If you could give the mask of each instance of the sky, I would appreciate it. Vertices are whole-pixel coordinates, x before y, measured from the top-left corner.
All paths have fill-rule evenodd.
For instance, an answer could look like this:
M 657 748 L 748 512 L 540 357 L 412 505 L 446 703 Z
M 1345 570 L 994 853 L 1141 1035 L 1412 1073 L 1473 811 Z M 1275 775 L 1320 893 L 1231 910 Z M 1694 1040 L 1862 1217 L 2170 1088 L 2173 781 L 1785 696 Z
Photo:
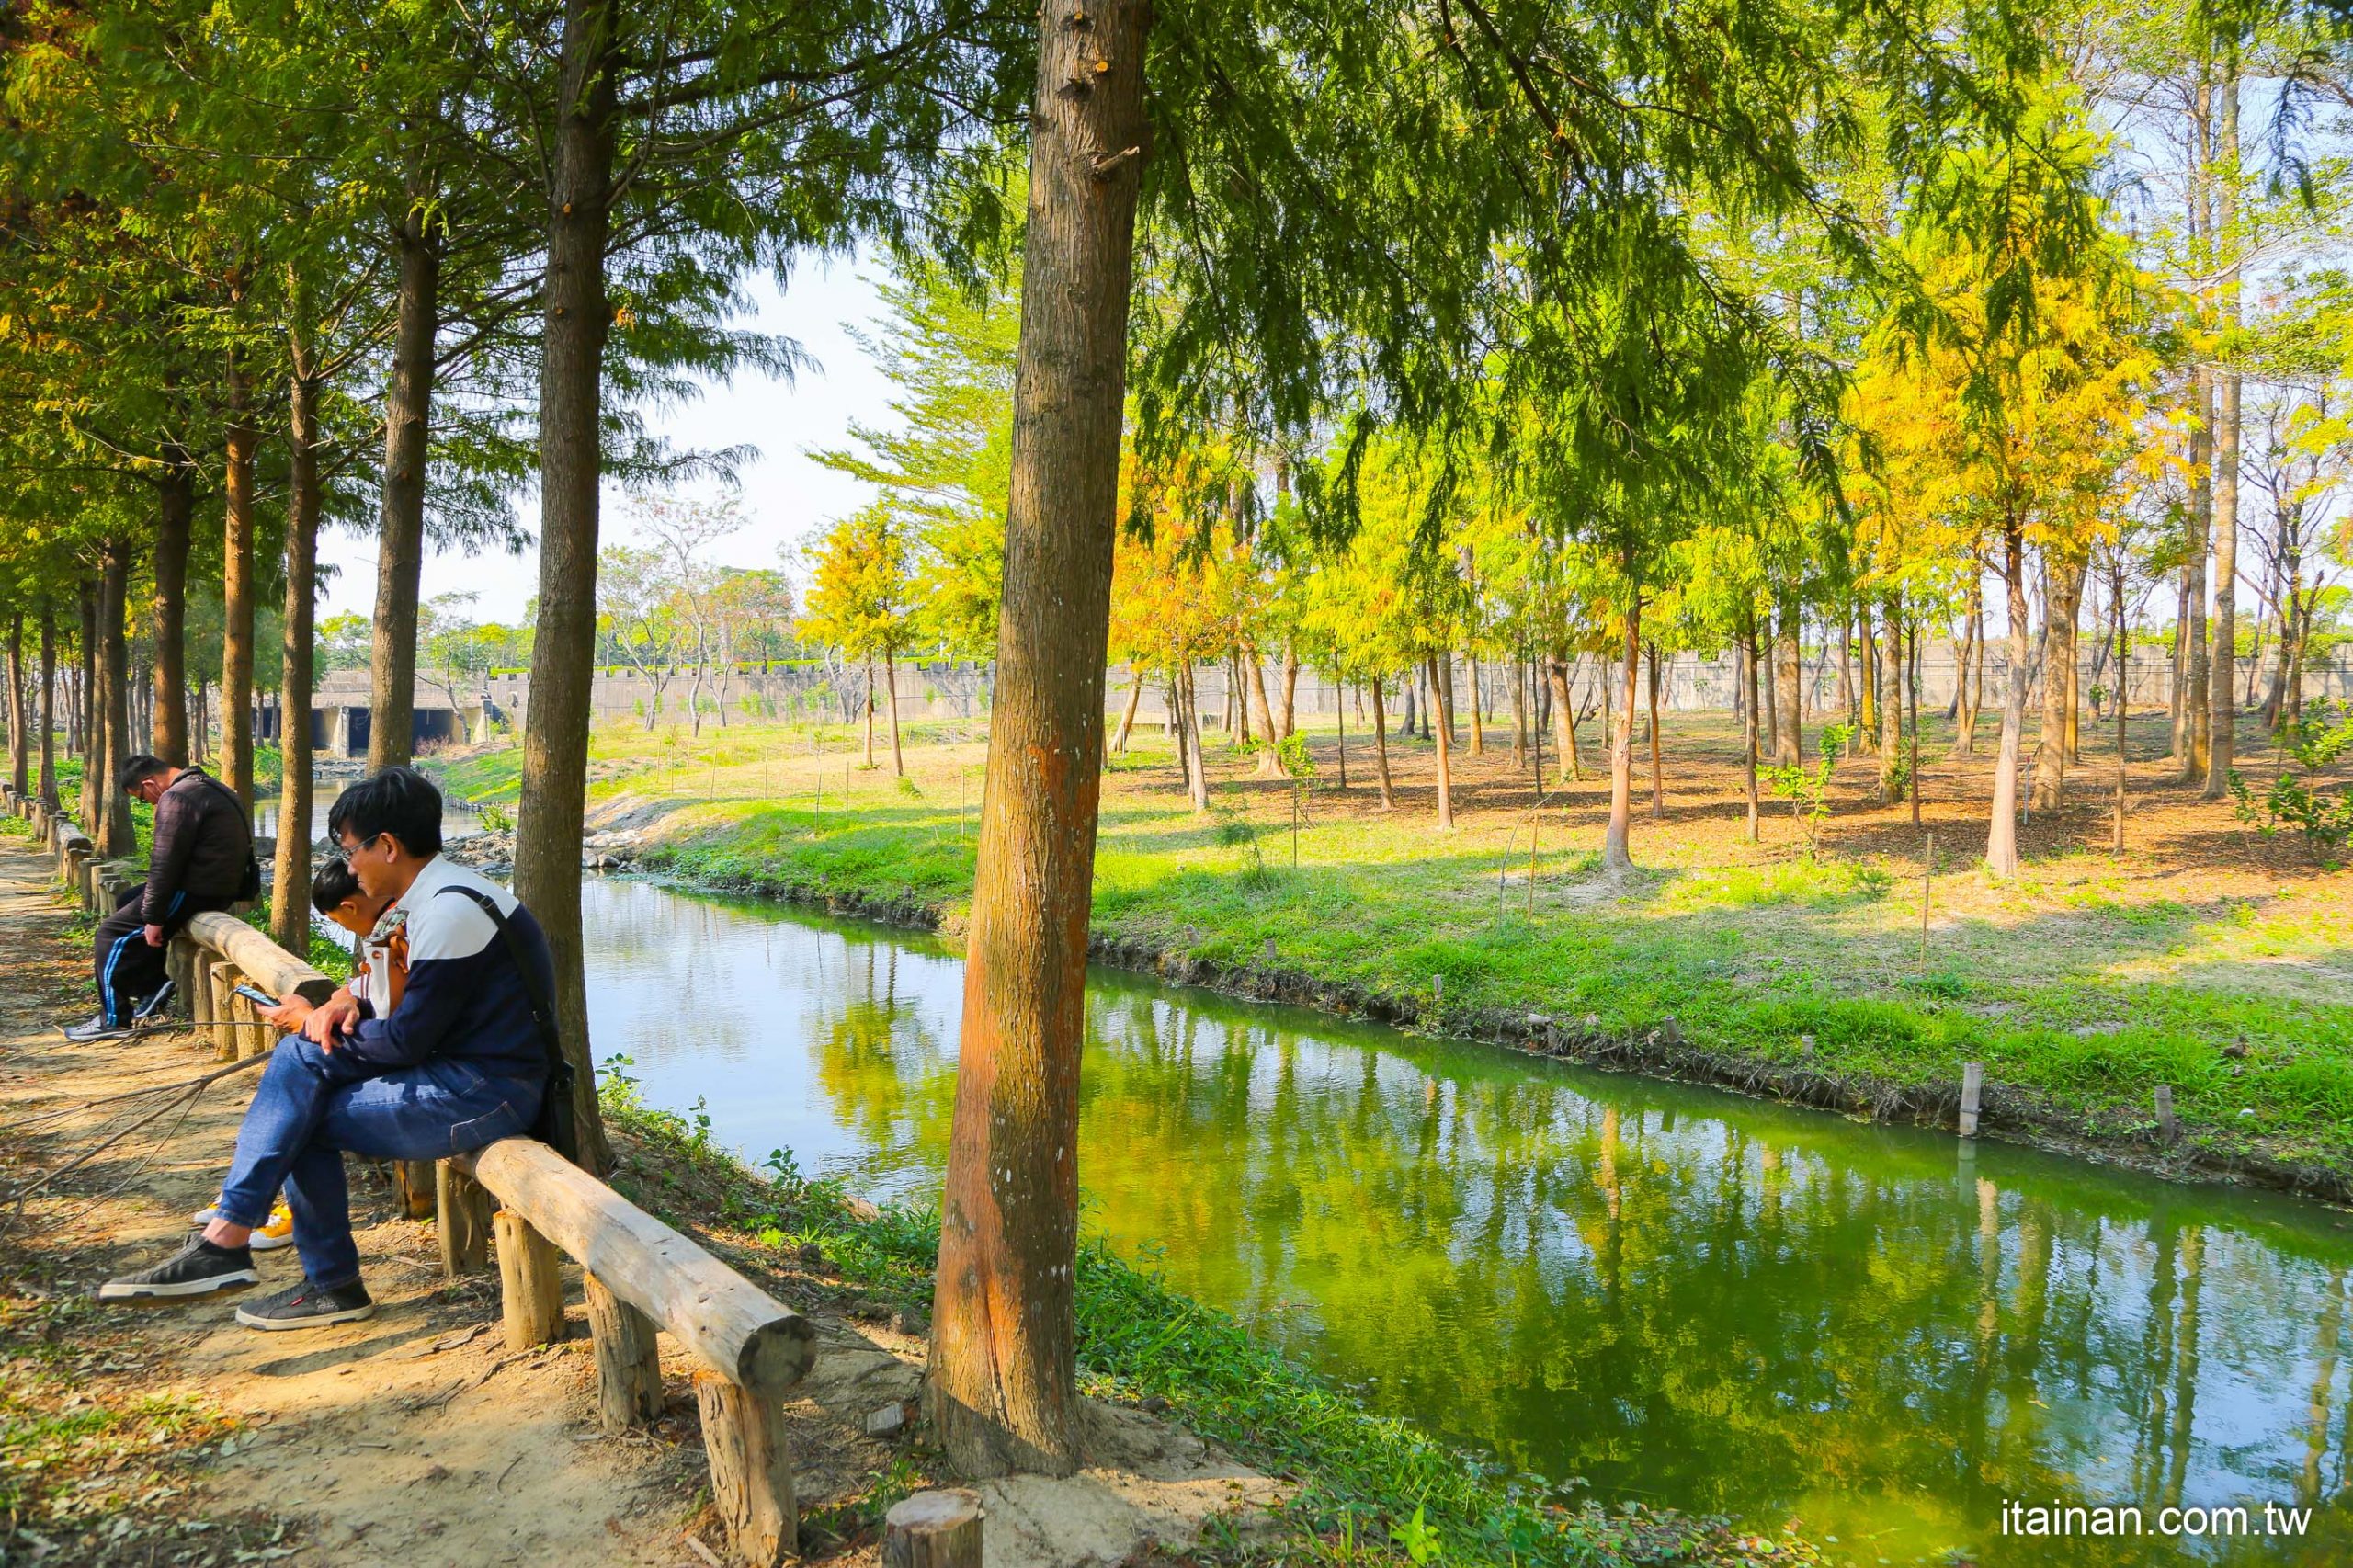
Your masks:
M 854 510 L 871 495 L 869 488 L 810 460 L 807 451 L 845 444 L 850 422 L 889 423 L 892 387 L 844 329 L 874 322 L 883 312 L 872 282 L 877 265 L 846 259 L 797 271 L 788 293 L 765 276 L 753 286 L 758 313 L 741 324 L 793 337 L 816 363 L 789 384 L 755 374 L 708 388 L 700 400 L 652 413 L 648 425 L 681 448 L 756 447 L 761 455 L 743 466 L 738 479 L 748 526 L 712 548 L 711 557 L 725 564 L 750 567 L 779 565 L 779 549 L 794 549 L 826 524 Z M 423 568 L 421 596 L 472 592 L 472 618 L 515 623 L 537 589 L 537 551 L 517 557 L 496 550 L 471 556 L 455 550 L 430 555 Z M 372 612 L 377 555 L 372 529 L 365 534 L 338 530 L 321 541 L 321 561 L 338 569 L 324 589 L 320 616 Z M 627 499 L 608 485 L 601 518 L 604 542 L 628 542 Z M 537 497 L 525 496 L 517 509 L 528 528 L 537 530 Z M 725 487 L 712 481 L 683 489 L 716 496 Z

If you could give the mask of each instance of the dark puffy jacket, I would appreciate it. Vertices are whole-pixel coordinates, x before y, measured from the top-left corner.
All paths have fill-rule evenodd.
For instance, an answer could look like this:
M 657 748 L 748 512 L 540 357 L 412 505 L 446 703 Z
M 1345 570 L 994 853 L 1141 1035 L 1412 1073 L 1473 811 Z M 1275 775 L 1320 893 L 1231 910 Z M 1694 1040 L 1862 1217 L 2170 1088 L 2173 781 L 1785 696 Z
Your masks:
M 198 899 L 229 901 L 239 893 L 253 850 L 250 829 L 237 799 L 227 788 L 197 767 L 185 768 L 158 800 L 154 811 L 150 870 L 142 908 L 142 923 L 161 925 L 168 921 L 176 893 Z

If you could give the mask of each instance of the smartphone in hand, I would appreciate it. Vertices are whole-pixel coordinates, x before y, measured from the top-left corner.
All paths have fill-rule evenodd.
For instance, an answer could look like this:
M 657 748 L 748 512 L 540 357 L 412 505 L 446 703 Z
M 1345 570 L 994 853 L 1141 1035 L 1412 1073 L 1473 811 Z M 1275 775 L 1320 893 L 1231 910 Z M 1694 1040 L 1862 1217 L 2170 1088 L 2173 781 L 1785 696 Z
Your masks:
M 233 988 L 233 994 L 253 1002 L 264 1009 L 276 1009 L 280 1004 L 278 1000 L 268 995 L 249 984 L 241 983 Z

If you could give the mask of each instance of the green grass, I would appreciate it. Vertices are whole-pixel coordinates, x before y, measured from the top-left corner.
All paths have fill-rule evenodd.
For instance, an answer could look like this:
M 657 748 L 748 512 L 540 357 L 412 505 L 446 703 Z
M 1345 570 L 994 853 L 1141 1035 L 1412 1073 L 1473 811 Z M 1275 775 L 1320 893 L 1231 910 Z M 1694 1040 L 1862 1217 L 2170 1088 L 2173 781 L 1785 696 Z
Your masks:
M 1282 1512 L 1300 1533 L 1274 1546 L 1211 1539 L 1205 1559 L 1240 1563 L 1311 1561 L 1329 1563 L 1430 1562 L 1503 1565 L 1681 1563 L 1699 1568 L 1822 1562 L 1815 1547 L 1797 1537 L 1763 1538 L 1720 1520 L 1628 1506 L 1614 1511 L 1556 1503 L 1542 1483 L 1449 1449 L 1407 1421 L 1371 1414 L 1346 1392 L 1254 1340 L 1230 1317 L 1175 1292 L 1158 1277 L 1091 1243 L 1081 1251 L 1076 1278 L 1077 1355 L 1083 1392 L 1108 1401 L 1165 1400 L 1175 1416 L 1267 1473 L 1291 1479 L 1299 1490 Z M 648 1107 L 617 1058 L 599 1077 L 608 1125 L 635 1140 L 652 1155 L 655 1184 L 712 1208 L 756 1250 L 818 1244 L 848 1281 L 905 1305 L 930 1304 L 940 1221 L 938 1210 L 889 1207 L 869 1221 L 853 1217 L 832 1185 L 801 1179 L 786 1151 L 772 1153 L 764 1178 L 713 1144 L 707 1118 Z M 1420 1558 L 1392 1548 L 1419 1517 L 1432 1538 Z M 665 1198 L 641 1185 L 631 1196 L 659 1212 Z
M 1240 777 L 1213 751 L 1218 812 L 1204 819 L 1185 809 L 1161 736 L 1143 733 L 1105 779 L 1092 922 L 1098 934 L 1233 966 L 1270 966 L 1309 983 L 1386 996 L 1430 1029 L 1473 1032 L 1498 1015 L 1539 1013 L 1623 1037 L 1674 1026 L 1692 1046 L 1747 1061 L 1809 1067 L 1910 1087 L 1957 1085 L 1964 1062 L 1984 1062 L 1991 1080 L 2096 1137 L 2135 1138 L 2154 1129 L 2153 1088 L 2169 1083 L 2194 1142 L 2222 1155 L 2256 1154 L 2353 1172 L 2353 924 L 2341 877 L 2250 869 L 2216 846 L 2215 885 L 2191 871 L 2163 876 L 2078 848 L 2034 861 L 2010 883 L 1940 861 L 1930 890 L 1932 924 L 1923 961 L 1917 841 L 1879 829 L 1905 849 L 1798 855 L 1778 820 L 1761 848 L 1636 824 L 1637 874 L 1619 884 L 1601 878 L 1590 835 L 1595 788 L 1539 829 L 1540 859 L 1531 908 L 1526 811 L 1482 808 L 1444 835 L 1420 812 L 1370 812 L 1360 746 L 1350 796 L 1334 796 L 1329 754 L 1294 846 L 1287 787 Z M 908 784 L 860 768 L 855 732 L 706 727 L 703 737 L 608 725 L 594 739 L 592 794 L 654 831 L 642 865 L 716 888 L 923 903 L 956 931 L 972 889 L 982 749 L 975 727 L 941 723 L 910 729 Z M 510 798 L 520 755 L 510 747 L 447 766 L 452 793 Z M 1850 797 L 1831 820 L 1871 831 Z M 1398 743 L 1400 759 L 1427 762 L 1427 745 Z

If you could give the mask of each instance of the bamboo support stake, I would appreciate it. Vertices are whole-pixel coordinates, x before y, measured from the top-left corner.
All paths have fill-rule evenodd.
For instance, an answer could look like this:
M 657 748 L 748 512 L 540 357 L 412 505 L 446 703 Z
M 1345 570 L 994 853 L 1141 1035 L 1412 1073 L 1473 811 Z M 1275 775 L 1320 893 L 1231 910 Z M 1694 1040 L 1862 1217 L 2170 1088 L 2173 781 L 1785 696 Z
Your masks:
M 1964 1063 L 1959 1125 L 1960 1136 L 1972 1139 L 1977 1134 L 1980 1118 L 1984 1070 L 1984 1063 L 1972 1062 Z
M 791 1460 L 780 1399 L 775 1394 L 747 1389 L 707 1370 L 699 1370 L 694 1379 L 710 1475 L 713 1506 L 723 1524 L 733 1557 L 756 1568 L 779 1568 L 797 1545 L 797 1524 Z
M 1928 937 L 1931 901 L 1931 883 L 1934 863 L 1934 835 L 1932 832 L 1927 835 L 1924 859 L 1921 908 L 1920 949 L 1920 966 L 1925 972 L 1928 959 Z
M 521 1350 L 561 1340 L 564 1327 L 559 1255 L 551 1244 L 519 1215 L 503 1207 L 493 1215 L 501 1278 L 504 1324 L 509 1349 Z
M 983 1561 L 983 1506 L 977 1492 L 960 1488 L 921 1492 L 899 1502 L 887 1512 L 881 1556 L 883 1568 L 979 1568 Z
M 662 1415 L 664 1400 L 655 1324 L 642 1312 L 613 1294 L 592 1274 L 585 1274 L 585 1291 L 596 1367 L 599 1421 L 604 1430 L 612 1434 L 650 1424 Z
M 488 1267 L 492 1207 L 487 1193 L 469 1176 L 442 1161 L 436 1165 L 437 1233 L 445 1277 L 453 1278 L 483 1271 Z

